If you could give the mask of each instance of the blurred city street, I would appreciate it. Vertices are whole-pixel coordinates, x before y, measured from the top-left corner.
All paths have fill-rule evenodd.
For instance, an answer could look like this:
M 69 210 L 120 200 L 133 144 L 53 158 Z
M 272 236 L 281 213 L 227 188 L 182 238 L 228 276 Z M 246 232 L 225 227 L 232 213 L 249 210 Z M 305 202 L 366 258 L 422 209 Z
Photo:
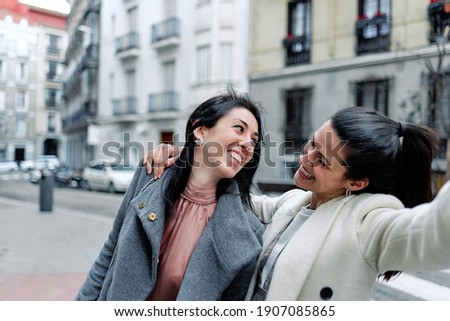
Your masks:
M 40 212 L 39 207 L 39 184 L 32 184 L 27 179 L 27 174 L 0 175 L 0 300 L 45 301 L 65 301 L 73 299 L 103 244 L 112 225 L 113 219 L 124 195 L 120 193 L 95 192 L 76 188 L 54 188 L 54 204 L 52 212 Z M 373 300 L 407 301 L 412 300 L 450 300 L 450 270 L 444 271 L 408 274 L 404 273 L 393 281 L 377 284 L 373 293 Z
M 110 194 L 71 189 L 54 189 L 55 200 L 52 212 L 40 212 L 39 207 L 39 185 L 30 183 L 25 179 L 0 181 L 0 224 L 1 228 L 0 237 L 0 300 L 72 300 L 76 294 L 94 260 L 103 244 L 111 227 L 113 218 L 124 194 Z

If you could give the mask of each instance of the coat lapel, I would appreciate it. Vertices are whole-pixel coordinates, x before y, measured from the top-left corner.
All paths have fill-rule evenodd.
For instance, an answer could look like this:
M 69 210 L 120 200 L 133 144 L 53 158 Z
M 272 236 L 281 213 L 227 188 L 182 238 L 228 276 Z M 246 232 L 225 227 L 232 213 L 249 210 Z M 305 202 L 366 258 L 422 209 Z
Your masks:
M 156 261 L 158 257 L 164 229 L 165 219 L 165 202 L 162 191 L 166 189 L 167 180 L 170 175 L 164 175 L 163 177 L 145 188 L 136 198 L 132 200 L 131 205 L 133 209 L 137 214 L 145 231 L 146 235 L 150 242 L 152 249 L 152 260 Z
M 306 280 L 324 242 L 337 216 L 345 202 L 340 201 L 344 197 L 339 197 L 328 202 L 319 207 L 291 239 L 276 263 L 267 300 L 296 300 Z

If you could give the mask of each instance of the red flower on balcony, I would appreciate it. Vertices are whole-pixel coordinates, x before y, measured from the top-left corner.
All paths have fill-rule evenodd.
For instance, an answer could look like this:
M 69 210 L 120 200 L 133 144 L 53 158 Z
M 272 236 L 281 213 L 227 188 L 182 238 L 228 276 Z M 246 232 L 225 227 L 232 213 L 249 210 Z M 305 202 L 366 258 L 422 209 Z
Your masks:
M 288 39 L 293 39 L 294 37 L 295 36 L 291 33 L 288 33 L 287 38 Z
M 387 15 L 386 14 L 380 11 L 376 11 L 374 15 L 374 17 L 379 17 Z
M 430 0 L 430 3 L 436 3 L 443 2 L 443 0 Z
M 358 21 L 365 20 L 369 19 L 368 18 L 367 15 L 363 14 L 359 14 L 358 17 Z

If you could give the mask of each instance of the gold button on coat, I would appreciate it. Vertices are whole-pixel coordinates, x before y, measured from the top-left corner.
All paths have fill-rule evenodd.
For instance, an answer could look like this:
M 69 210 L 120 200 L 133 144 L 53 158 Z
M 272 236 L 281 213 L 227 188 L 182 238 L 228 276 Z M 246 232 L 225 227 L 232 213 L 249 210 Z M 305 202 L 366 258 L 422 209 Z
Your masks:
M 156 213 L 152 213 L 148 214 L 148 220 L 150 221 L 154 221 L 158 218 L 157 217 Z
M 145 207 L 145 203 L 144 202 L 140 202 L 142 203 L 139 203 L 139 208 L 142 209 Z

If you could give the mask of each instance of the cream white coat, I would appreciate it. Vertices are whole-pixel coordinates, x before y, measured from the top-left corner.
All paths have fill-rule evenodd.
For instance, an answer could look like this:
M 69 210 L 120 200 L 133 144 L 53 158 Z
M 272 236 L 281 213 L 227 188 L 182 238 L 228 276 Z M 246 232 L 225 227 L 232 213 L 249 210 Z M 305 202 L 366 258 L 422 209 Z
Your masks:
M 336 198 L 320 206 L 295 234 L 279 257 L 275 267 L 267 300 L 367 300 L 371 298 L 372 288 L 378 275 L 388 270 L 414 271 L 433 270 L 450 268 L 450 181 L 441 190 L 433 202 L 410 209 L 405 209 L 399 200 L 389 195 L 362 194 Z M 263 253 L 268 245 L 299 211 L 301 207 L 309 203 L 311 193 L 296 189 L 274 198 L 263 196 L 251 196 L 256 214 L 265 222 L 270 222 L 263 238 Z M 255 271 L 246 298 L 250 300 L 253 293 L 256 276 Z

